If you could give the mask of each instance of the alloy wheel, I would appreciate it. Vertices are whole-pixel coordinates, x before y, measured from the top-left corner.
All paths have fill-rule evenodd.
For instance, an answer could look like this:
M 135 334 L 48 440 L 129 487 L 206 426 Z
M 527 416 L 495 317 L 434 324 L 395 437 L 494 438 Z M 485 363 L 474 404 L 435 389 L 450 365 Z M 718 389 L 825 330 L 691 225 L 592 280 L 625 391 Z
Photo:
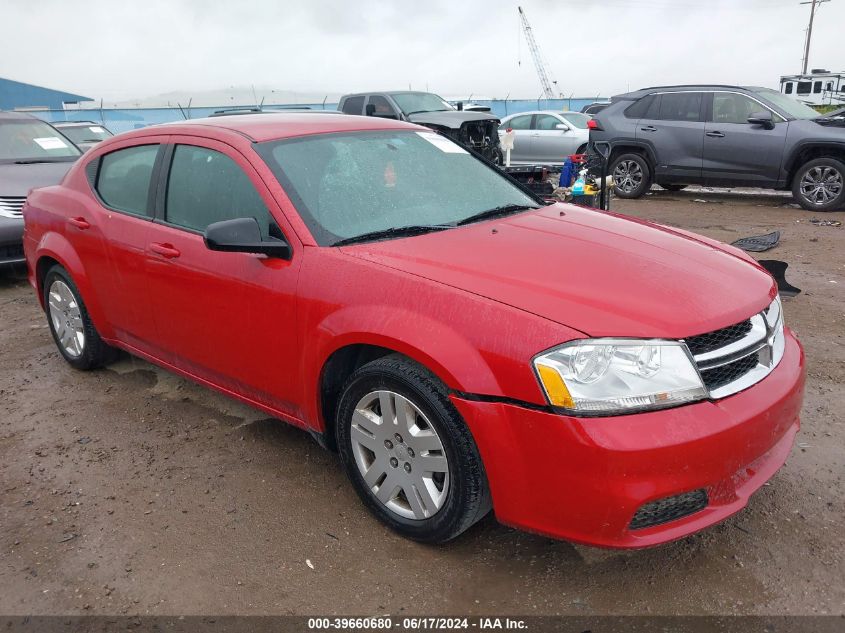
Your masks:
M 361 398 L 354 410 L 350 433 L 353 457 L 365 484 L 379 501 L 392 512 L 406 519 L 423 520 L 430 518 L 444 506 L 449 489 L 449 464 L 443 444 L 436 431 L 423 412 L 410 399 L 391 391 L 373 391 Z
M 63 280 L 57 279 L 49 286 L 48 298 L 50 319 L 58 342 L 63 351 L 71 358 L 79 358 L 83 352 L 85 344 L 85 336 L 82 317 L 79 304 L 69 286 Z
M 618 163 L 614 169 L 613 175 L 615 186 L 624 193 L 631 193 L 641 186 L 644 176 L 643 171 L 640 165 L 634 160 L 623 160 Z
M 830 203 L 840 195 L 843 189 L 843 174 L 834 167 L 819 165 L 808 169 L 801 178 L 799 189 L 802 196 L 809 204 L 820 206 Z

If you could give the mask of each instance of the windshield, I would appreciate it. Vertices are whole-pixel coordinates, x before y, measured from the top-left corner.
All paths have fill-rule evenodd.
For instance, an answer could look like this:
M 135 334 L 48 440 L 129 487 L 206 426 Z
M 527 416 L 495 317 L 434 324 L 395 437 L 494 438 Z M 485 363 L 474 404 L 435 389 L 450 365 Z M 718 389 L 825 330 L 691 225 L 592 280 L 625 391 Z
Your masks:
M 590 115 L 581 113 L 565 112 L 563 116 L 572 126 L 581 129 L 587 129 L 587 122 L 592 118 Z
M 800 119 L 810 119 L 818 117 L 819 113 L 807 105 L 803 104 L 788 96 L 774 90 L 768 89 L 754 91 L 759 95 L 770 102 L 784 113 L 793 118 Z
M 94 124 L 89 125 L 60 127 L 60 131 L 74 143 L 96 143 L 109 138 L 112 134 L 108 130 L 101 126 Z
M 287 192 L 318 244 L 327 246 L 339 241 L 374 232 L 411 226 L 430 226 L 456 223 L 480 212 L 503 206 L 536 207 L 538 202 L 495 170 L 475 158 L 457 144 L 433 132 L 382 131 L 325 134 L 259 144 L 257 148 Z
M 391 96 L 405 114 L 409 114 L 419 112 L 425 112 L 449 110 L 455 110 L 452 106 L 437 95 L 430 93 L 410 93 L 393 93 Z
M 42 162 L 64 162 L 76 159 L 82 153 L 60 133 L 56 129 L 41 121 L 25 120 L 0 121 L 0 161 L 7 162 L 29 161 Z

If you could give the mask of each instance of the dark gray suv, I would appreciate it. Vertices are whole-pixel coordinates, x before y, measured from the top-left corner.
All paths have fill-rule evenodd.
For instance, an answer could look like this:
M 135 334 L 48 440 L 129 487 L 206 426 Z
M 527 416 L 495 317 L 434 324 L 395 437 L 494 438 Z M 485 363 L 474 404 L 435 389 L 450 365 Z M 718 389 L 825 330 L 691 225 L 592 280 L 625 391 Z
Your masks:
M 15 112 L 0 112 L 0 269 L 24 262 L 22 239 L 24 228 L 22 208 L 30 189 L 59 183 L 72 164 L 82 153 L 74 144 L 52 126 L 28 114 Z
M 746 186 L 785 190 L 791 189 L 796 201 L 807 210 L 828 211 L 845 206 L 845 121 L 820 115 L 814 110 L 774 90 L 763 88 L 714 85 L 689 85 L 648 88 L 613 97 L 611 105 L 596 115 L 591 125 L 590 141 L 611 144 L 610 171 L 614 178 L 616 195 L 623 198 L 636 198 L 645 194 L 654 182 L 668 190 L 679 190 L 689 184 L 717 186 Z

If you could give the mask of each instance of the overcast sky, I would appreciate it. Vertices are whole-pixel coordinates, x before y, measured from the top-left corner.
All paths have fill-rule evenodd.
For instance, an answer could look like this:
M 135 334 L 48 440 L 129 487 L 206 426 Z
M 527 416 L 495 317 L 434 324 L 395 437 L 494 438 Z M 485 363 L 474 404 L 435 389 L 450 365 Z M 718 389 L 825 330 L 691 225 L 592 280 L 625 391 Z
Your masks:
M 799 72 L 809 8 L 795 0 L 513 0 L 43 0 L 0 0 L 0 76 L 78 93 L 110 102 L 177 91 L 182 94 L 255 85 L 261 96 L 272 89 L 317 94 L 376 89 L 427 88 L 446 96 L 537 97 L 542 92 L 518 20 L 517 5 L 522 4 L 560 92 L 568 96 L 608 95 L 643 86 L 670 83 L 713 82 L 777 86 L 780 74 Z M 845 0 L 830 0 L 817 10 L 810 66 L 845 71 L 845 48 L 842 44 Z

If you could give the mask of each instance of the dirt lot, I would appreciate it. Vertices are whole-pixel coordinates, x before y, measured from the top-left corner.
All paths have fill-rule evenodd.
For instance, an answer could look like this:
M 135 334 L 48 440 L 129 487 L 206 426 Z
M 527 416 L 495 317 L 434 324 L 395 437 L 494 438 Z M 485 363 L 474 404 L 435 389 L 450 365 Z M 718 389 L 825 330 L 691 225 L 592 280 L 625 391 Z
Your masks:
M 219 614 L 598 614 L 784 614 L 845 613 L 845 480 L 845 229 L 811 225 L 812 216 L 845 221 L 845 212 L 818 216 L 790 207 L 782 195 L 746 196 L 697 191 L 672 194 L 658 191 L 639 201 L 613 201 L 615 210 L 696 231 L 726 241 L 780 229 L 782 243 L 763 257 L 790 262 L 788 279 L 805 292 L 784 302 L 787 321 L 804 343 L 810 364 L 802 430 L 788 464 L 752 500 L 747 510 L 715 528 L 669 545 L 645 551 L 620 553 L 557 542 L 502 527 L 491 517 L 446 547 L 421 546 L 393 535 L 368 515 L 346 482 L 335 457 L 322 451 L 306 434 L 138 360 L 128 358 L 105 370 L 86 374 L 69 369 L 56 352 L 33 293 L 20 275 L 0 278 L 0 613 Z

